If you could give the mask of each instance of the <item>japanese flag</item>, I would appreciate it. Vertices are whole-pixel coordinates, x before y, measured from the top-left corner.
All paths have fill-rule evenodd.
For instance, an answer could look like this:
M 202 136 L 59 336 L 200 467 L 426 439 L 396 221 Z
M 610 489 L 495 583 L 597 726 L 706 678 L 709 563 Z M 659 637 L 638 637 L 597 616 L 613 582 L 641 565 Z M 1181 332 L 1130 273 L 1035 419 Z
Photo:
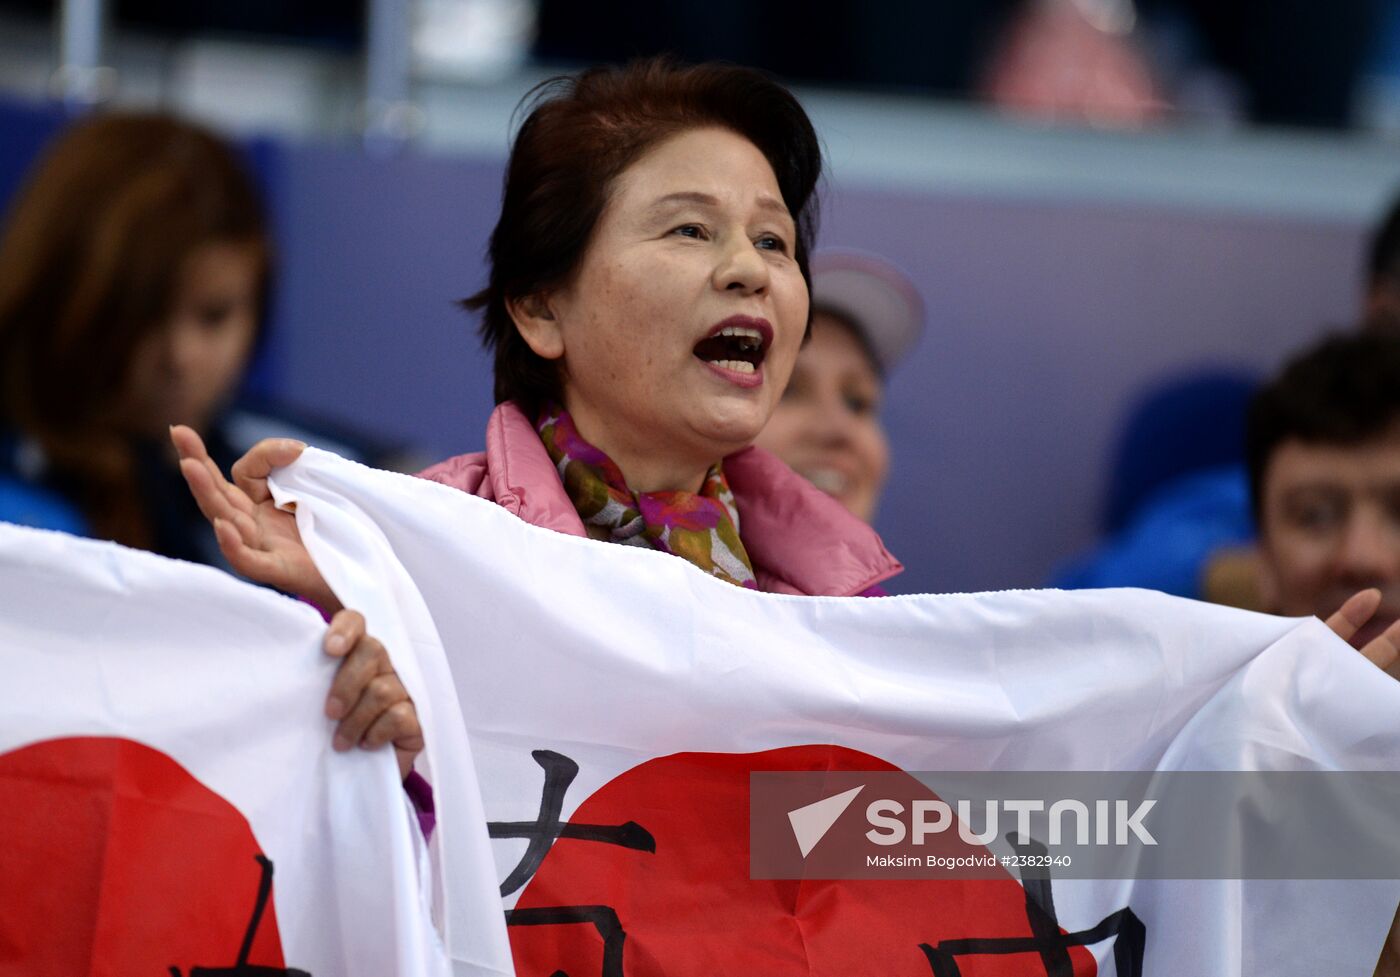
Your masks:
M 213 975 L 412 977 L 450 973 L 444 948 L 434 932 L 420 837 L 390 752 L 334 754 L 323 706 L 336 663 L 320 651 L 325 624 L 311 607 L 235 580 L 224 573 L 102 543 L 0 523 L 0 853 L 0 974 L 30 977 Z
M 1186 880 L 1020 882 L 1009 873 L 978 880 L 751 878 L 750 781 L 764 771 L 946 771 L 1397 770 L 1400 758 L 1400 688 L 1317 623 L 1253 615 L 1136 591 L 1028 592 L 862 599 L 773 596 L 730 586 L 667 554 L 574 538 L 529 526 L 495 505 L 436 484 L 363 468 L 314 450 L 273 478 L 275 497 L 294 506 L 301 533 L 328 582 L 389 646 L 426 720 L 426 771 L 439 790 L 438 897 L 447 899 L 453 955 L 505 932 L 520 976 L 959 974 L 1292 975 L 1371 973 L 1400 894 L 1397 882 Z M 842 812 L 824 801 L 792 819 L 801 854 Z

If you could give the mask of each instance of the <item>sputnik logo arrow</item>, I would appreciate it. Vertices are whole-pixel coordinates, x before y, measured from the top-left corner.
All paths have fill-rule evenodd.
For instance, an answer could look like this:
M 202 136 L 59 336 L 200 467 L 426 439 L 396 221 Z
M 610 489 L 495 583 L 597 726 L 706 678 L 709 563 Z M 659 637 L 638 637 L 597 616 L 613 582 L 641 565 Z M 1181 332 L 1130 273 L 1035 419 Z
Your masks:
M 820 841 L 864 787 L 860 786 L 788 812 L 788 817 L 801 853 L 804 859 Z

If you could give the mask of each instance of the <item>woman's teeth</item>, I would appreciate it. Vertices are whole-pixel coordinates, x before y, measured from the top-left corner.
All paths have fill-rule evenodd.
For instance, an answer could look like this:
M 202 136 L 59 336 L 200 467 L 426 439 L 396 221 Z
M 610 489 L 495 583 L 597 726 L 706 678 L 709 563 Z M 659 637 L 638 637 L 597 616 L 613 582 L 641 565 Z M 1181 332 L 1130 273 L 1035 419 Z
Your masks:
M 737 338 L 748 341 L 741 344 L 749 349 L 756 349 L 762 346 L 763 336 L 760 331 L 747 327 L 729 326 L 720 330 L 719 336 Z
M 744 374 L 754 374 L 764 359 L 765 338 L 758 329 L 740 326 L 727 326 L 697 343 L 693 350 L 694 355 L 712 365 Z

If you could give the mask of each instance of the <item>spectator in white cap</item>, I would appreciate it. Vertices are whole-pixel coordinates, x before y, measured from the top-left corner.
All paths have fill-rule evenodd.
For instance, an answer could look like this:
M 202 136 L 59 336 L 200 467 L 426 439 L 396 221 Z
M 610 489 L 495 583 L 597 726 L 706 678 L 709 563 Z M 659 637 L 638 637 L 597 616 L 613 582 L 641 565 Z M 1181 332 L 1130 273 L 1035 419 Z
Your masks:
M 812 257 L 812 331 L 801 351 L 787 389 L 757 442 L 864 520 L 872 521 L 889 468 L 889 447 L 880 415 L 885 376 L 910 350 L 923 330 L 924 310 L 920 295 L 906 276 L 883 258 L 852 251 L 825 251 Z

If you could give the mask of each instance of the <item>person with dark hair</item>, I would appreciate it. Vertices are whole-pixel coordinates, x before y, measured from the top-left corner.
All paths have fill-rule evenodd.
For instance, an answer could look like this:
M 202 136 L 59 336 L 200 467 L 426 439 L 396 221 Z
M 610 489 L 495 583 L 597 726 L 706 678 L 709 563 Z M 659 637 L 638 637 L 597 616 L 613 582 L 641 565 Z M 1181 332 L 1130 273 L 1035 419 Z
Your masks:
M 169 424 L 183 422 L 201 432 L 214 456 L 226 465 L 266 434 L 308 430 L 275 405 L 231 404 L 261 337 L 271 275 L 271 241 L 260 195 L 237 150 L 207 130 L 163 114 L 111 113 L 79 121 L 59 135 L 37 160 L 11 207 L 0 240 L 0 520 L 118 541 L 182 559 L 224 566 L 221 555 L 185 486 L 166 438 Z M 369 441 L 352 433 L 327 431 L 341 453 L 368 458 L 374 450 Z
M 887 373 L 907 354 L 923 330 L 923 302 L 912 282 L 886 260 L 854 250 L 820 252 L 812 261 L 812 333 L 800 353 L 789 385 L 757 442 L 866 522 L 872 522 L 890 466 L 888 439 L 879 413 Z
M 1275 614 L 1321 617 L 1371 661 L 1400 679 L 1400 463 L 1400 338 L 1371 329 L 1329 337 L 1297 356 L 1250 403 L 1245 431 L 1250 506 L 1258 534 L 1258 575 L 1263 609 Z M 1379 977 L 1400 974 L 1400 913 L 1398 909 L 1374 973 Z
M 165 442 L 172 423 L 201 432 L 215 458 L 230 460 L 248 446 L 246 431 L 296 428 L 268 414 L 225 411 L 243 377 L 260 331 L 269 292 L 271 244 L 260 196 L 238 153 L 220 138 L 197 126 L 160 114 L 113 113 L 82 120 L 61 134 L 38 160 L 10 212 L 0 243 L 0 520 L 102 538 L 182 559 L 221 565 L 222 558 Z M 338 682 L 364 685 L 388 664 L 381 644 L 365 636 L 358 614 L 337 614 L 327 631 L 327 652 L 348 662 Z M 376 720 L 405 698 L 396 678 L 379 683 L 392 695 L 372 713 Z
M 1152 390 L 1130 416 L 1115 460 L 1104 541 L 1060 567 L 1052 577 L 1050 585 L 1068 588 L 1134 586 L 1251 609 L 1262 609 L 1259 570 L 1244 461 L 1241 457 L 1246 408 L 1259 379 L 1233 369 L 1196 372 Z M 1359 332 L 1400 334 L 1400 198 L 1396 199 L 1373 231 L 1366 252 Z
M 1249 409 L 1246 453 L 1252 512 L 1258 528 L 1262 593 L 1265 610 L 1286 615 L 1328 614 L 1358 591 L 1372 589 L 1379 594 L 1372 618 L 1351 640 L 1359 648 L 1380 635 L 1400 617 L 1400 338 L 1364 333 L 1331 337 L 1290 362 L 1280 375 L 1257 395 Z
M 189 502 L 171 489 L 175 468 L 164 442 L 167 425 L 183 421 L 206 433 L 243 375 L 266 303 L 270 245 L 258 192 L 231 147 L 204 130 L 162 115 L 114 114 L 84 120 L 61 134 L 36 163 L 10 211 L 0 242 L 0 515 L 3 519 L 94 536 L 206 563 L 218 553 L 202 554 L 198 542 L 207 536 Z
M 736 586 L 783 593 L 835 595 L 877 594 L 879 583 L 902 570 L 873 530 L 766 452 L 751 447 L 778 403 L 809 325 L 808 260 L 816 228 L 821 151 L 812 125 L 792 93 L 757 71 L 729 65 L 682 66 L 656 59 L 550 81 L 534 92 L 507 165 L 501 215 L 491 238 L 489 284 L 466 304 L 482 312 L 482 338 L 495 359 L 496 408 L 487 425 L 484 451 L 455 457 L 424 471 L 425 477 L 496 502 L 528 522 L 564 533 L 671 553 Z M 231 485 L 188 428 L 173 432 L 186 477 L 230 562 L 242 572 L 333 609 L 340 606 L 300 542 L 293 516 L 274 506 L 266 483 L 269 470 L 297 458 L 301 444 L 264 441 L 234 465 Z M 331 707 L 346 743 L 364 738 L 382 697 L 352 698 L 336 686 Z M 418 743 L 417 717 L 405 711 L 375 733 L 401 747 Z

